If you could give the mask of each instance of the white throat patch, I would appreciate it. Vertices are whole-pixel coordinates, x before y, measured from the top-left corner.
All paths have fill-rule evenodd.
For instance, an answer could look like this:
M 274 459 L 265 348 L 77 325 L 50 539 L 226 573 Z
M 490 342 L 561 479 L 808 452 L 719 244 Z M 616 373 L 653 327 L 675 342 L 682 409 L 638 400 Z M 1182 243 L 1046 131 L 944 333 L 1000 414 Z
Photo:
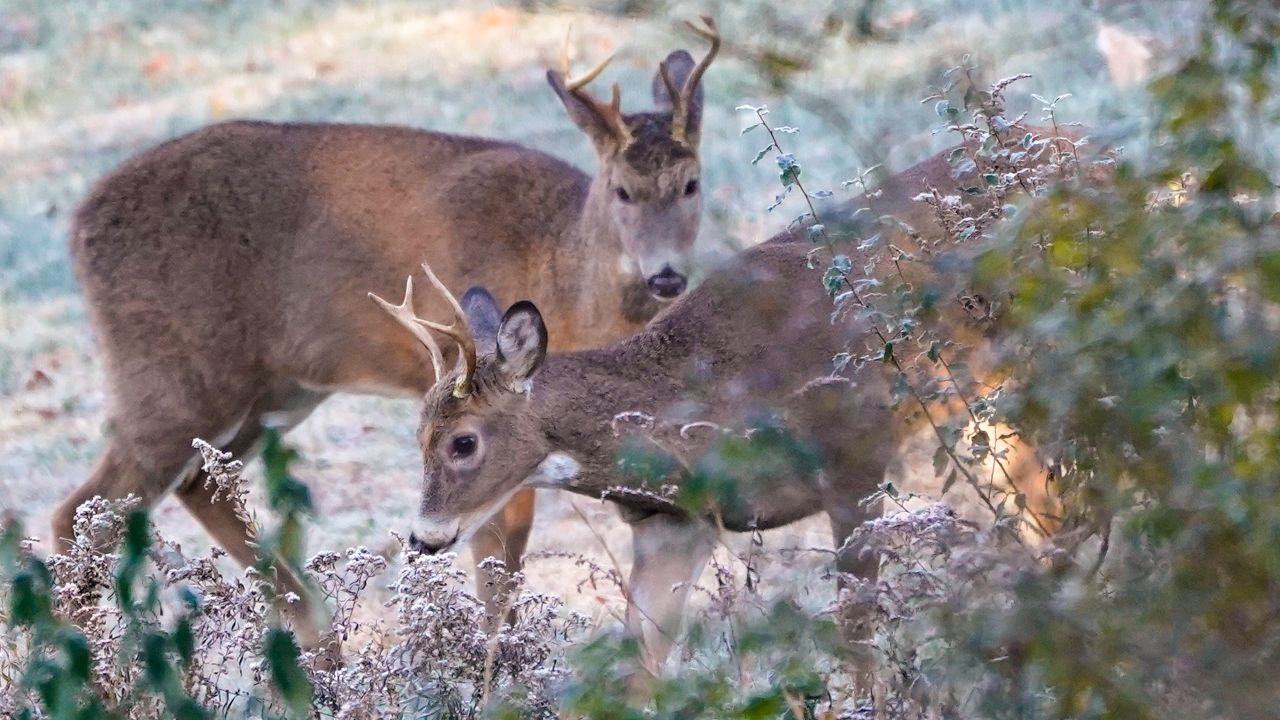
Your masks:
M 574 480 L 580 472 L 580 464 L 568 454 L 558 451 L 548 454 L 531 475 L 523 483 L 528 486 L 551 488 L 561 488 L 572 486 Z

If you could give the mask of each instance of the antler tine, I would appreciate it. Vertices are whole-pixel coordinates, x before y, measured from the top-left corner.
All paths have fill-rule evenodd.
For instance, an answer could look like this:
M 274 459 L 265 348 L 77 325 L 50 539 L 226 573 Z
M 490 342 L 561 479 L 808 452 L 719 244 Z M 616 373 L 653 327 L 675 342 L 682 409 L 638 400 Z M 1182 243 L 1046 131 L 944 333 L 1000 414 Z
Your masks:
M 569 79 L 566 66 L 565 76 L 566 88 L 572 92 L 576 92 L 580 90 L 597 78 L 616 56 L 616 53 L 610 55 L 585 74 L 576 79 Z
M 561 73 L 567 90 L 571 92 L 577 92 L 597 78 L 615 57 L 616 53 L 611 54 L 585 74 L 576 79 L 571 78 L 569 54 L 572 25 L 567 30 L 561 53 Z
M 388 313 L 400 324 L 411 332 L 429 350 L 436 383 L 440 381 L 442 369 L 444 364 L 443 357 L 440 347 L 427 329 L 416 316 L 413 309 L 413 281 L 411 275 L 406 280 L 405 294 L 404 299 L 400 305 L 393 305 L 370 291 L 367 296 Z
M 703 15 L 699 18 L 705 23 L 706 27 L 702 28 L 689 21 L 685 21 L 685 25 L 689 27 L 692 31 L 715 44 L 717 49 L 721 38 L 719 34 L 717 25 L 712 17 Z
M 459 356 L 458 367 L 462 371 L 454 389 L 455 396 L 464 397 L 470 392 L 472 380 L 477 364 L 477 354 L 473 332 L 465 313 L 457 299 L 438 278 L 427 263 L 423 263 L 422 268 L 428 279 L 450 305 L 455 315 L 454 323 L 447 325 L 415 317 L 416 322 L 447 335 L 459 345 Z
M 570 77 L 569 48 L 571 27 L 566 35 L 561 54 L 561 74 L 566 90 L 584 102 L 591 106 L 594 110 L 624 145 L 630 141 L 630 135 L 621 114 L 620 89 L 616 83 L 613 87 L 612 101 L 607 105 L 593 96 L 586 90 L 586 86 L 597 78 L 616 57 L 616 53 L 612 53 L 586 73 L 576 78 Z
M 673 136 L 677 139 L 683 141 L 687 126 L 689 108 L 691 108 L 693 95 L 699 85 L 702 76 L 719 52 L 721 39 L 715 20 L 708 15 L 700 17 L 706 27 L 702 28 L 689 21 L 684 22 L 694 33 L 709 41 L 711 45 L 707 53 L 691 72 L 678 94 L 679 102 L 673 102 Z M 678 96 L 671 89 L 673 85 L 666 73 L 665 67 L 660 67 L 664 82 L 668 87 L 668 91 L 673 99 Z
M 569 54 L 570 46 L 570 40 L 572 29 L 572 24 L 570 24 L 566 31 L 565 39 L 561 49 L 561 74 L 567 85 L 569 80 L 570 64 Z

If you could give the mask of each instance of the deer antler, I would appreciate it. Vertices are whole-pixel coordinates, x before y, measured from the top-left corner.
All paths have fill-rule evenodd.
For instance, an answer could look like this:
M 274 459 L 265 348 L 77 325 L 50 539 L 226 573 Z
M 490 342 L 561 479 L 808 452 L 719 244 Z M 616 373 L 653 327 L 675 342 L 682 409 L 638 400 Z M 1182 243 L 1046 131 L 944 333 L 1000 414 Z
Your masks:
M 437 323 L 419 318 L 418 322 L 453 339 L 459 347 L 459 356 L 458 367 L 461 372 L 454 389 L 454 396 L 465 397 L 471 390 L 472 379 L 477 365 L 477 354 L 473 333 L 464 311 L 457 299 L 436 276 L 428 264 L 424 262 L 421 267 L 432 284 L 451 306 L 455 316 L 454 321 L 448 325 Z
M 393 305 L 372 292 L 368 292 L 368 297 L 381 307 L 400 324 L 411 332 L 428 350 L 430 354 L 434 373 L 435 382 L 439 382 L 441 378 L 441 371 L 443 367 L 443 356 L 440 348 L 426 327 L 419 325 L 422 321 L 417 318 L 413 309 L 413 281 L 411 275 L 406 280 L 404 300 L 398 305 Z
M 576 78 L 571 78 L 570 73 L 569 50 L 571 28 L 566 34 L 561 54 L 561 74 L 566 90 L 582 101 L 588 104 L 606 124 L 624 145 L 630 141 L 630 134 L 622 117 L 619 83 L 612 84 L 612 100 L 607 104 L 594 97 L 584 87 L 598 77 L 614 58 L 616 54 L 611 54 L 586 73 Z
M 711 46 L 707 53 L 691 72 L 682 87 L 677 90 L 670 76 L 665 62 L 660 65 L 659 72 L 672 102 L 672 137 L 683 143 L 686 139 L 686 133 L 694 94 L 700 83 L 702 76 L 719 52 L 721 39 L 715 20 L 707 15 L 700 18 L 707 27 L 703 28 L 687 21 L 685 23 L 692 31 L 710 42 Z
M 393 305 L 370 291 L 368 296 L 420 340 L 430 353 L 436 382 L 440 382 L 443 363 L 443 353 L 428 329 L 434 330 L 454 340 L 459 349 L 458 369 L 460 374 L 453 391 L 455 397 L 464 397 L 469 394 L 477 362 L 477 354 L 473 334 L 465 313 L 457 300 L 437 277 L 428 264 L 423 263 L 422 268 L 428 279 L 450 305 L 455 315 L 454 321 L 447 325 L 416 317 L 413 307 L 413 283 L 411 275 L 406 281 L 405 300 L 399 305 Z

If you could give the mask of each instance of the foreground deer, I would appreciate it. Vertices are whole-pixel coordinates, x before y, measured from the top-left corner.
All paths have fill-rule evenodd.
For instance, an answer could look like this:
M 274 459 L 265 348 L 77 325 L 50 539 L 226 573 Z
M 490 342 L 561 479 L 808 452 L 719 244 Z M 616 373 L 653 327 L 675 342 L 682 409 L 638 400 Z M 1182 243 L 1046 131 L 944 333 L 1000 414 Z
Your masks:
M 712 276 L 639 334 L 605 349 L 547 355 L 549 333 L 540 311 L 530 302 L 515 303 L 502 317 L 487 292 L 473 288 L 462 303 L 455 302 L 427 265 L 423 271 L 454 308 L 455 319 L 449 327 L 415 317 L 411 281 L 400 307 L 374 297 L 427 347 L 436 345 L 429 329 L 444 330 L 462 348 L 460 365 L 427 393 L 418 434 L 425 458 L 423 504 L 410 543 L 420 551 L 437 552 L 466 541 L 515 493 L 526 487 L 553 487 L 614 501 L 633 530 L 635 560 L 629 583 L 628 625 L 646 647 L 646 665 L 655 670 L 667 655 L 690 584 L 697 579 L 710 552 L 717 527 L 739 531 L 777 527 L 826 510 L 838 545 L 869 515 L 861 501 L 874 491 L 894 453 L 898 426 L 888 405 L 888 386 L 883 369 L 867 366 L 850 380 L 830 377 L 832 356 L 867 330 L 856 325 L 830 324 L 830 301 L 806 263 L 808 244 L 780 243 L 755 247 Z M 647 434 L 629 434 L 616 418 L 632 411 L 652 415 L 659 426 L 685 427 L 668 441 L 678 457 L 697 458 L 716 443 L 755 432 L 795 438 L 797 457 L 780 457 L 770 470 L 737 476 L 733 501 L 707 506 L 697 518 L 682 511 L 671 501 L 642 490 L 646 482 L 619 470 L 619 457 L 634 443 L 650 443 Z M 841 571 L 874 578 L 876 563 L 848 549 L 838 557 Z M 689 467 L 649 481 L 680 485 Z
M 830 517 L 840 571 L 873 580 L 878 562 L 843 543 L 874 510 L 863 503 L 877 488 L 905 438 L 923 419 L 916 406 L 890 407 L 893 367 L 871 361 L 841 377 L 832 375 L 832 359 L 838 352 L 876 347 L 878 337 L 865 317 L 849 313 L 832 322 L 832 302 L 808 261 L 814 246 L 782 236 L 740 254 L 634 336 L 603 349 L 547 354 L 551 331 L 535 304 L 519 301 L 501 315 L 491 293 L 473 287 L 458 303 L 426 264 L 424 274 L 454 312 L 448 325 L 417 317 L 411 276 L 400 306 L 369 295 L 427 348 L 439 374 L 443 355 L 432 332 L 443 333 L 461 349 L 457 367 L 426 393 L 418 434 L 424 457 L 424 491 L 410 545 L 423 552 L 440 552 L 467 540 L 524 487 L 557 488 L 614 502 L 633 530 L 634 563 L 629 582 L 627 625 L 644 646 L 646 667 L 657 672 L 671 647 L 690 586 L 700 575 L 718 530 L 745 531 L 778 527 L 822 511 Z M 946 275 L 950 249 L 930 249 L 928 237 L 898 233 L 895 242 L 921 259 L 901 267 L 908 283 L 939 298 L 934 319 L 973 350 L 968 356 L 982 378 L 989 318 L 974 315 L 971 298 Z M 947 152 L 894 178 L 871 204 L 875 212 L 893 212 L 928 185 L 954 187 Z M 654 489 L 681 486 L 694 474 L 728 483 L 732 491 L 691 510 Z M 627 472 L 626 457 L 638 451 L 657 450 L 673 460 L 653 478 Z M 725 466 L 716 445 L 750 441 L 761 451 L 747 463 Z M 628 418 L 646 418 L 645 427 L 634 430 Z M 854 253 L 855 268 L 866 259 Z
M 396 127 L 238 122 L 217 125 L 174 140 L 132 159 L 99 182 L 75 216 L 70 248 L 103 356 L 109 386 L 107 446 L 89 480 L 68 496 L 53 517 L 54 538 L 65 548 L 77 505 L 96 495 L 118 498 L 131 493 L 150 505 L 172 490 L 227 551 L 244 564 L 254 559 L 244 528 L 227 502 L 212 502 L 190 443 L 197 436 L 242 456 L 260 439 L 265 415 L 286 429 L 300 422 L 330 393 L 343 391 L 419 396 L 432 385 L 425 350 L 361 297 L 367 289 L 393 293 L 408 270 L 428 260 L 450 284 L 484 284 L 506 295 L 536 298 L 553 314 L 557 348 L 599 345 L 635 330 L 685 288 L 686 258 L 697 235 L 701 205 L 698 150 L 703 97 L 701 78 L 720 47 L 714 23 L 705 18 L 710 50 L 697 65 L 685 50 L 673 52 L 661 63 L 652 88 L 657 111 L 624 115 L 616 83 L 606 103 L 585 89 L 609 60 L 577 79 L 568 76 L 567 46 L 563 70 L 546 73 L 550 85 L 595 149 L 599 168 L 593 178 L 550 156 L 514 144 Z M 499 518 L 500 529 L 478 536 L 477 557 L 495 556 L 517 569 L 532 517 L 532 495 L 527 492 Z

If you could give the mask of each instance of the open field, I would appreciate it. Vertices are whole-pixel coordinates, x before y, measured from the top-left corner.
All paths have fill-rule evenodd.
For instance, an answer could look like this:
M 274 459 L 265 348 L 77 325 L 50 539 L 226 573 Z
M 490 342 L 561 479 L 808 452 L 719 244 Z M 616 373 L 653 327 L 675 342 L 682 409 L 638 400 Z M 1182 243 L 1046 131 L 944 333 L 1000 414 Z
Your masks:
M 654 63 L 673 47 L 698 45 L 676 22 L 694 8 L 665 6 L 631 16 L 620 13 L 626 3 L 594 3 L 589 7 L 422 2 L 184 1 L 156 11 L 122 0 L 88 3 L 3 0 L 0 14 L 0 506 L 43 537 L 53 504 L 86 476 L 101 443 L 103 378 L 67 262 L 65 234 L 70 211 L 101 173 L 138 151 L 205 124 L 233 118 L 393 123 L 512 139 L 584 164 L 590 151 L 542 78 L 571 24 L 573 55 L 583 63 L 616 50 L 620 55 L 609 75 L 623 85 L 624 107 L 644 107 Z M 794 211 L 766 211 L 778 184 L 771 168 L 749 164 L 759 144 L 755 136 L 740 137 L 736 105 L 769 104 L 776 122 L 801 128 L 791 139 L 812 186 L 839 190 L 841 181 L 878 162 L 899 170 L 945 146 L 931 109 L 918 101 L 945 70 L 970 53 L 989 79 L 1030 71 L 1013 100 L 1031 109 L 1028 93 L 1073 95 L 1060 112 L 1121 139 L 1144 122 L 1141 90 L 1115 87 L 1093 40 L 1100 21 L 1153 37 L 1153 48 L 1170 47 L 1187 31 L 1194 14 L 1168 12 L 1170 3 L 991 0 L 969 3 L 905 0 L 879 4 L 880 38 L 853 42 L 841 34 L 805 49 L 813 64 L 795 74 L 781 96 L 759 69 L 765 48 L 783 56 L 814 31 L 808 24 L 830 12 L 825 3 L 791 3 L 785 11 L 755 2 L 699 4 L 718 18 L 731 48 L 708 74 L 702 153 L 708 207 L 700 241 L 708 258 L 757 242 L 785 226 Z M 420 493 L 415 402 L 341 396 L 328 402 L 289 438 L 304 457 L 296 471 L 310 483 L 319 511 L 308 540 L 312 549 L 387 544 L 389 530 L 405 530 Z M 600 537 L 625 559 L 625 533 L 607 506 L 581 499 L 575 501 L 599 531 L 598 538 L 564 499 L 543 495 L 531 550 L 573 550 L 609 562 Z M 621 598 L 573 594 L 584 573 L 565 560 L 543 559 L 530 564 L 531 583 L 572 596 L 571 605 L 607 621 Z M 161 532 L 188 547 L 204 547 L 208 539 L 175 502 L 165 501 L 154 516 Z M 770 534 L 770 547 L 828 545 L 826 523 L 815 520 Z

